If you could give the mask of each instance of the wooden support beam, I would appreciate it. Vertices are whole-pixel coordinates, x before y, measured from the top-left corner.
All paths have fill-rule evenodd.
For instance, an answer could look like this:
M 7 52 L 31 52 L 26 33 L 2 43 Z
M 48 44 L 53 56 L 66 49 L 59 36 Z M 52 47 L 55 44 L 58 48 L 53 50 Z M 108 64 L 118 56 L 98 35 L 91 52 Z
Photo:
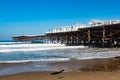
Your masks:
M 113 33 L 112 35 L 112 30 L 110 30 L 110 45 L 112 48 L 112 37 Z
M 73 43 L 73 38 L 71 34 L 71 38 L 69 39 L 71 39 L 71 43 Z
M 62 45 L 63 41 L 62 35 L 60 37 L 61 43 Z
M 90 31 L 89 29 L 87 35 L 88 33 L 88 44 L 90 48 L 90 46 L 91 36 L 90 35 Z
M 77 44 L 79 44 L 79 41 L 78 32 L 76 38 L 77 36 L 76 40 L 77 38 Z
M 118 30 L 115 32 L 112 30 L 109 31 L 111 32 L 112 31 L 112 35 L 111 33 L 112 36 L 116 34 L 120 33 L 120 31 Z M 107 35 L 105 36 L 108 37 L 111 35 L 109 34 Z
M 92 33 L 91 31 L 91 35 L 95 36 L 96 37 L 101 38 L 101 36 L 96 34 L 97 33 Z
M 65 38 L 66 41 L 66 45 L 68 42 L 68 35 L 66 33 L 66 40 Z
M 112 33 L 112 36 L 116 34 L 120 33 L 120 31 L 115 31 L 117 32 Z M 106 35 L 107 38 L 109 35 Z
M 103 35 L 102 40 L 102 46 L 105 47 L 105 34 L 106 32 L 104 26 L 103 28 L 103 32 L 102 30 Z

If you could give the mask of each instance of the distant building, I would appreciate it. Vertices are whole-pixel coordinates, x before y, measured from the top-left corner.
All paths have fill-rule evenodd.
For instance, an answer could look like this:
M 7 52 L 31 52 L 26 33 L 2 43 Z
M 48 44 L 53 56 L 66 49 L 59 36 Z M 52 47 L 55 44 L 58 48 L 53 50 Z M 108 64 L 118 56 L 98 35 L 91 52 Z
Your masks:
M 120 23 L 120 20 L 91 20 L 91 22 L 90 20 L 88 24 L 77 24 L 70 26 L 63 26 L 51 29 L 49 32 L 45 32 L 48 33 L 54 33 L 63 32 L 76 31 L 80 28 L 93 27 L 98 26 L 109 25 L 116 24 Z
M 87 24 L 92 27 L 94 26 L 98 26 L 107 25 L 116 24 L 120 23 L 120 20 L 92 20 Z
M 56 28 L 51 29 L 49 32 L 46 33 L 51 33 L 64 32 L 75 31 L 79 29 L 80 28 L 85 28 L 85 25 L 83 24 L 76 24 L 72 26 L 63 26 Z

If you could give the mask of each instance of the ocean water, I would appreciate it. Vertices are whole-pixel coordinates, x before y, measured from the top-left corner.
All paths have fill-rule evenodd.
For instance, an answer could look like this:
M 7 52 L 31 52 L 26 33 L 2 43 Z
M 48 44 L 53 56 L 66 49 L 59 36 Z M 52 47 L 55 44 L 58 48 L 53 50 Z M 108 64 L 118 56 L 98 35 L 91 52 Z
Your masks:
M 19 42 L 0 42 L 0 76 L 7 75 L 9 75 L 23 72 L 40 71 L 54 71 L 58 70 L 56 67 L 56 69 L 51 65 L 49 64 L 54 63 L 61 61 L 67 61 L 75 59 L 85 59 L 102 58 L 107 58 L 111 57 L 120 56 L 120 49 L 118 48 L 90 48 L 83 46 L 67 46 L 59 44 L 35 44 Z M 64 67 L 64 69 L 67 69 L 67 67 Z M 8 63 L 10 64 L 5 64 Z
M 120 56 L 120 49 L 118 48 L 89 48 L 82 46 L 67 46 L 59 44 L 34 44 L 18 42 L 0 42 L 0 63 L 17 63 L 26 62 L 43 61 L 41 62 L 48 61 L 64 61 L 72 59 L 82 59 L 99 58 L 106 58 L 111 57 Z

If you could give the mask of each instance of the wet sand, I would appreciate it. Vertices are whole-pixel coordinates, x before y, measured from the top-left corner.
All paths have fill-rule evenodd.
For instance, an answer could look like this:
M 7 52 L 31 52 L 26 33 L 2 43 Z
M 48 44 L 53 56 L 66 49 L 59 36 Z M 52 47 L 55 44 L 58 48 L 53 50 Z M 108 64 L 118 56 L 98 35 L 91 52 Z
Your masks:
M 0 70 L 5 69 L 11 66 L 15 72 L 17 69 L 25 71 L 24 70 L 24 69 L 28 68 L 31 69 L 36 69 L 36 70 L 27 71 L 26 69 L 26 72 L 21 72 L 13 74 L 5 75 L 0 76 L 0 80 L 119 80 L 120 78 L 120 57 L 116 57 L 116 58 L 97 59 L 81 60 L 73 60 L 61 62 L 58 62 L 50 63 L 48 67 L 54 70 L 51 72 L 61 71 L 59 70 L 64 69 L 65 71 L 61 73 L 53 75 L 49 73 L 52 73 L 49 71 L 43 72 L 38 70 L 35 68 L 30 68 L 31 64 L 32 63 L 24 63 L 24 65 L 22 64 L 0 64 Z M 22 68 L 23 66 L 26 67 L 26 68 Z M 32 64 L 33 66 L 33 63 Z M 16 66 L 18 67 L 15 67 Z
M 51 75 L 50 72 L 30 72 L 28 73 L 22 73 L 8 76 L 4 76 L 0 77 L 0 80 L 120 80 L 120 72 L 71 72 L 63 73 L 55 75 Z

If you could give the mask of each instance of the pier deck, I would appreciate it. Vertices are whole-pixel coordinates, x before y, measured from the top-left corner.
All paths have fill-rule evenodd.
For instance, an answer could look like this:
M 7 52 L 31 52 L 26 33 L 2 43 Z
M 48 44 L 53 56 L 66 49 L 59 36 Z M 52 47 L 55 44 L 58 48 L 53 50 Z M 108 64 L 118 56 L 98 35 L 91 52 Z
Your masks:
M 63 43 L 67 45 L 83 45 L 87 46 L 102 47 L 120 47 L 120 24 L 112 24 L 110 25 L 105 25 L 92 27 L 80 28 L 78 30 L 74 31 L 61 32 L 51 33 L 46 33 L 46 36 L 51 42 L 56 43 L 61 43 L 61 44 Z
M 36 42 L 37 43 L 42 42 L 46 39 L 45 35 L 38 35 L 34 36 L 30 35 L 23 35 L 21 36 L 14 36 L 11 38 L 15 41 L 20 41 L 24 42 L 25 41 Z

